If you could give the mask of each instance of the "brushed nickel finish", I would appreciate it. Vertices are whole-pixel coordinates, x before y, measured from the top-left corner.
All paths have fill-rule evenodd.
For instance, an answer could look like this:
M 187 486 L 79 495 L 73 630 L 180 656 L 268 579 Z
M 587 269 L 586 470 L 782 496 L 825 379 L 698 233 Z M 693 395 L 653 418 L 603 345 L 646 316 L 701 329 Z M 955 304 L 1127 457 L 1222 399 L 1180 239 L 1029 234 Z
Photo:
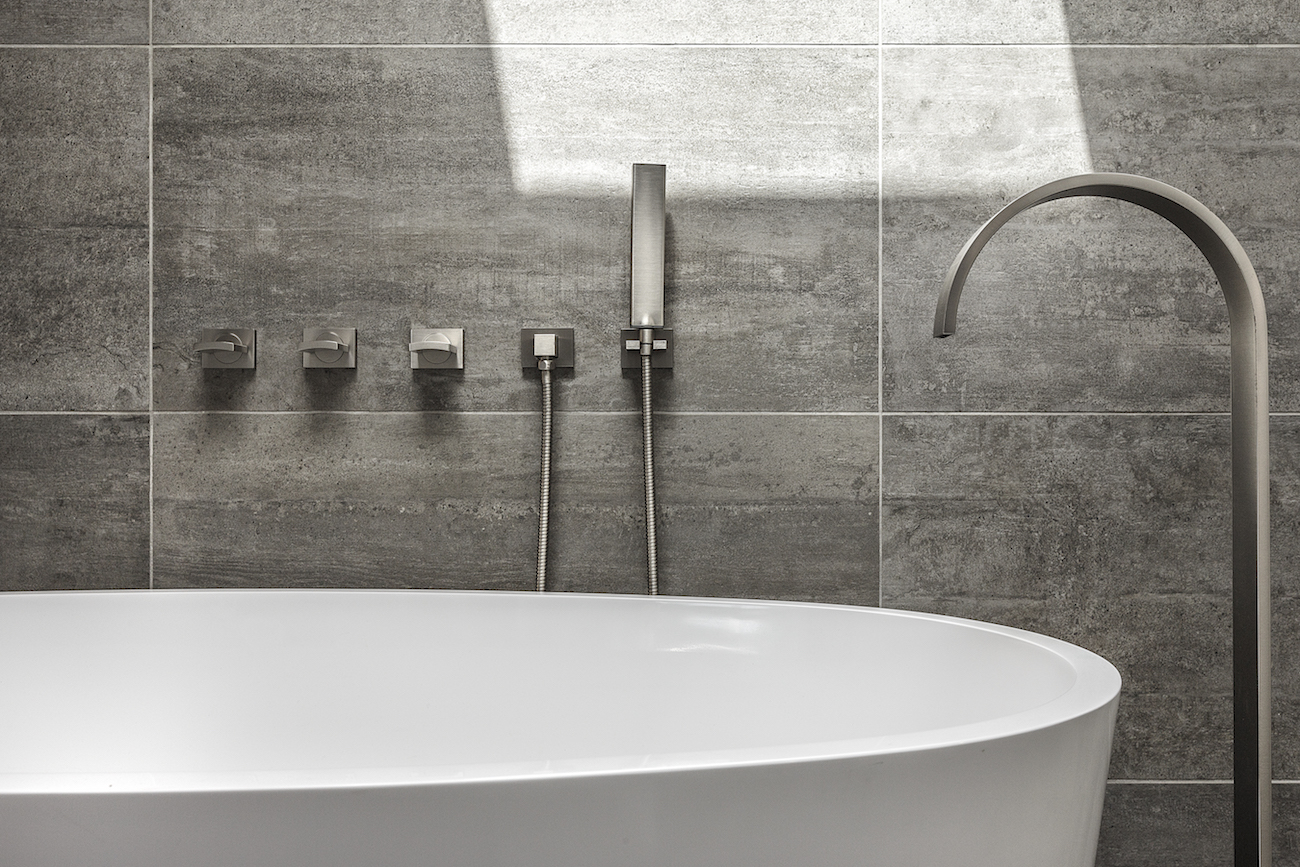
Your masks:
M 954 335 L 960 293 L 975 260 L 989 239 L 1015 215 L 1038 204 L 1075 196 L 1100 196 L 1137 204 L 1161 216 L 1183 231 L 1204 254 L 1220 283 L 1228 309 L 1230 340 L 1232 490 L 1232 566 L 1234 721 L 1234 864 L 1270 866 L 1272 829 L 1269 477 L 1269 435 L 1266 313 L 1261 288 L 1245 250 L 1227 226 L 1202 203 L 1172 186 L 1145 177 L 1116 173 L 1094 173 L 1060 179 L 1026 193 L 1003 208 L 970 238 L 951 266 L 937 304 L 934 327 L 935 337 Z

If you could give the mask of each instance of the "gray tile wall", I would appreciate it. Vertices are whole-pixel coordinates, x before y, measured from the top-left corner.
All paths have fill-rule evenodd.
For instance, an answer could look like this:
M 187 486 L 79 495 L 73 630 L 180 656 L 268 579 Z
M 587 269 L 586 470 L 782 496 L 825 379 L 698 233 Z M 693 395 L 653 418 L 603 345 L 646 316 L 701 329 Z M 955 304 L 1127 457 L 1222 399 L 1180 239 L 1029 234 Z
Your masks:
M 986 249 L 966 288 L 960 334 L 942 343 L 928 337 L 937 286 L 962 241 L 1006 200 L 1043 181 L 1089 169 L 1143 173 L 1183 188 L 1219 213 L 1244 242 L 1264 285 L 1273 326 L 1276 864 L 1300 865 L 1300 535 L 1300 99 L 1300 11 L 1293 0 L 1198 4 L 933 0 L 746 4 L 330 0 L 304 7 L 279 0 L 42 0 L 0 8 L 0 126 L 5 183 L 0 209 L 0 587 L 374 586 L 528 588 L 535 540 L 538 386 L 517 361 L 519 327 L 574 327 L 579 366 L 559 383 L 552 565 L 557 590 L 638 592 L 643 566 L 636 386 L 618 371 L 616 333 L 625 314 L 630 162 L 669 163 L 669 310 L 679 341 L 676 370 L 657 381 L 663 587 L 669 593 L 802 599 L 907 607 L 983 618 L 1055 634 L 1106 654 L 1126 676 L 1099 865 L 1227 864 L 1230 859 L 1227 508 L 1227 330 L 1217 283 L 1189 243 L 1156 217 L 1122 203 L 1071 199 L 1017 218 Z M 466 371 L 452 376 L 409 371 L 404 344 L 410 326 L 466 327 Z M 304 326 L 356 325 L 362 343 L 356 372 L 302 371 L 295 345 Z M 202 372 L 192 348 L 201 327 L 258 327 L 257 372 Z

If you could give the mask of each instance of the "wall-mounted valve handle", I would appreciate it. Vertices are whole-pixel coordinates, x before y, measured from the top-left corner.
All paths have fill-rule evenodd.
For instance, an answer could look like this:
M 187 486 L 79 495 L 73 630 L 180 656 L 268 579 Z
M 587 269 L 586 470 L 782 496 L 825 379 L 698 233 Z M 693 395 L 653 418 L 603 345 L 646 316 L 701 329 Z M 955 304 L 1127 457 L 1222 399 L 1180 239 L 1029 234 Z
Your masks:
M 427 350 L 449 352 L 455 352 L 457 347 L 449 341 L 443 340 L 426 339 L 418 342 L 413 342 L 408 345 L 409 351 L 418 352 Z
M 464 368 L 464 328 L 412 328 L 408 345 L 411 369 L 446 369 L 459 370 Z
M 193 349 L 201 355 L 201 367 L 207 369 L 251 369 L 255 367 L 256 330 L 250 329 L 202 329 L 199 343 Z
M 303 331 L 302 341 L 297 350 L 302 353 L 302 363 L 304 368 L 333 368 L 356 369 L 356 354 L 357 332 L 356 328 L 308 328 Z
M 317 340 L 304 343 L 298 347 L 298 351 L 302 352 L 329 351 L 346 351 L 348 348 L 348 344 L 333 340 Z
M 228 341 L 211 341 L 201 343 L 195 346 L 195 351 L 202 352 L 243 352 L 246 347 L 242 342 Z

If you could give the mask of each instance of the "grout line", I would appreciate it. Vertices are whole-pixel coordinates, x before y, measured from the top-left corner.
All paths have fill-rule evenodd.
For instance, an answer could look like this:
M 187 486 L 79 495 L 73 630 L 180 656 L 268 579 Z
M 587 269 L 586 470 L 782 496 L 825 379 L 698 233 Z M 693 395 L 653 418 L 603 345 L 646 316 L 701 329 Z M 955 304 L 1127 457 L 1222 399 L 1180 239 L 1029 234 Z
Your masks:
M 876 272 L 877 286 L 877 473 L 877 564 L 878 606 L 884 608 L 884 500 L 884 397 L 883 390 L 884 368 L 883 330 L 884 307 L 884 270 L 883 217 L 884 183 L 883 161 L 884 153 L 884 111 L 885 53 L 883 49 L 883 4 L 877 4 L 876 105 L 877 148 L 876 153 L 876 202 L 877 232 L 876 242 L 877 264 Z
M 569 50 L 574 49 L 663 48 L 686 49 L 770 49 L 779 50 L 800 49 L 817 50 L 847 48 L 938 50 L 957 48 L 973 50 L 1061 48 L 1076 49 L 1130 49 L 1134 50 L 1187 49 L 1229 50 L 1234 49 L 1283 50 L 1300 49 L 1300 43 L 1119 43 L 1035 42 L 886 42 L 879 38 L 871 42 L 665 42 L 467 42 L 458 43 L 403 42 L 357 42 L 309 43 L 305 42 L 185 43 L 153 44 L 151 31 L 150 43 L 16 43 L 0 44 L 0 50 L 31 49 L 113 50 L 138 49 L 151 52 L 156 50 L 283 49 L 480 49 L 525 48 Z M 152 9 L 149 26 L 152 32 Z
M 928 49 L 938 49 L 959 48 L 977 50 L 985 50 L 1007 48 L 1018 49 L 1053 48 L 1084 49 L 1132 49 L 1137 50 L 1184 49 L 1293 49 L 1300 48 L 1300 43 L 1132 43 L 1034 42 L 979 43 L 969 42 L 881 42 L 881 48 Z
M 147 387 L 149 419 L 149 466 L 148 589 L 154 590 L 155 514 L 155 421 L 153 379 L 154 289 L 154 268 L 155 264 L 154 237 L 155 233 L 154 194 L 154 92 L 153 3 L 150 1 L 148 13 L 148 94 L 147 193 L 148 197 L 147 284 L 148 321 L 147 352 Z
M 333 43 L 175 43 L 155 46 L 160 49 L 198 50 L 215 49 L 309 49 L 313 50 L 330 49 L 491 49 L 514 48 L 554 50 L 586 49 L 595 50 L 622 49 L 685 49 L 783 50 L 796 49 L 819 50 L 849 48 L 875 48 L 879 43 L 841 42 L 763 43 L 625 42 L 485 42 L 439 43 L 343 42 Z
M 212 416 L 216 415 L 283 416 L 330 415 L 391 416 L 405 415 L 420 416 L 530 416 L 536 414 L 536 410 L 363 410 L 157 410 L 154 414 L 161 416 Z M 666 417 L 823 417 L 876 418 L 880 413 L 872 411 L 656 411 L 654 415 Z M 556 410 L 568 416 L 615 416 L 640 417 L 639 410 Z M 104 415 L 110 413 L 64 413 L 60 412 L 42 413 L 13 412 L 0 414 L 25 415 Z M 117 412 L 116 415 L 138 415 L 142 413 Z
M 45 416 L 78 416 L 101 417 L 119 417 L 124 418 L 144 416 L 149 414 L 148 408 L 136 410 L 39 410 L 35 411 L 21 410 L 0 410 L 0 416 L 8 417 Z
M 1123 785 L 1172 785 L 1183 786 L 1206 785 L 1233 785 L 1233 779 L 1192 780 L 1146 779 L 1109 779 L 1106 784 Z M 1286 781 L 1273 781 L 1277 783 Z
M 965 411 L 919 410 L 917 411 L 887 411 L 882 414 L 888 417 L 1172 417 L 1230 417 L 1230 411 L 1031 411 Z
M 693 410 L 671 411 L 664 410 L 655 414 L 672 417 L 744 417 L 846 417 L 877 418 L 974 417 L 1159 417 L 1180 418 L 1188 417 L 1229 418 L 1229 411 L 948 411 L 944 410 L 846 411 L 793 410 L 789 411 L 759 410 Z M 302 409 L 298 410 L 156 409 L 150 408 L 136 410 L 0 410 L 0 416 L 84 416 L 107 417 L 210 415 L 455 415 L 529 415 L 536 412 L 531 410 L 387 410 L 383 409 L 327 410 Z M 637 410 L 562 410 L 567 415 L 640 416 Z M 1300 418 L 1300 412 L 1272 412 L 1269 417 L 1277 419 Z

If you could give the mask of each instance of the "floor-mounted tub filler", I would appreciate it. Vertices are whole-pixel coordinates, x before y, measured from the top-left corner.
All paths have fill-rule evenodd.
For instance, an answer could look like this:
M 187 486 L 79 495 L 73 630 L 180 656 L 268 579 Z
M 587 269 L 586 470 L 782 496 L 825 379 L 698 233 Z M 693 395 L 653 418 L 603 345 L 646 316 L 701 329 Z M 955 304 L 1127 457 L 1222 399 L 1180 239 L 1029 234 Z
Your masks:
M 978 255 L 992 236 L 1018 213 L 1041 204 L 1077 196 L 1105 197 L 1136 204 L 1160 216 L 1181 230 L 1202 252 L 1219 281 L 1227 307 L 1230 337 L 1232 576 L 1234 832 L 1233 849 L 1234 867 L 1270 867 L 1272 846 L 1270 571 L 1268 349 L 1265 305 L 1259 281 L 1246 252 L 1229 228 L 1202 203 L 1172 186 L 1144 177 L 1119 173 L 1093 173 L 1060 179 L 1031 190 L 1005 206 L 971 237 L 952 264 L 939 297 L 934 322 L 934 337 L 954 335 L 961 289 Z
M 1073 645 L 1014 629 L 924 614 L 815 604 L 505 592 L 198 590 L 23 593 L 0 596 L 0 730 L 0 850 L 11 867 L 357 867 L 523 865 L 530 867 L 879 865 L 883 867 L 1089 867 L 1093 864 L 1120 678 L 1110 663 Z

